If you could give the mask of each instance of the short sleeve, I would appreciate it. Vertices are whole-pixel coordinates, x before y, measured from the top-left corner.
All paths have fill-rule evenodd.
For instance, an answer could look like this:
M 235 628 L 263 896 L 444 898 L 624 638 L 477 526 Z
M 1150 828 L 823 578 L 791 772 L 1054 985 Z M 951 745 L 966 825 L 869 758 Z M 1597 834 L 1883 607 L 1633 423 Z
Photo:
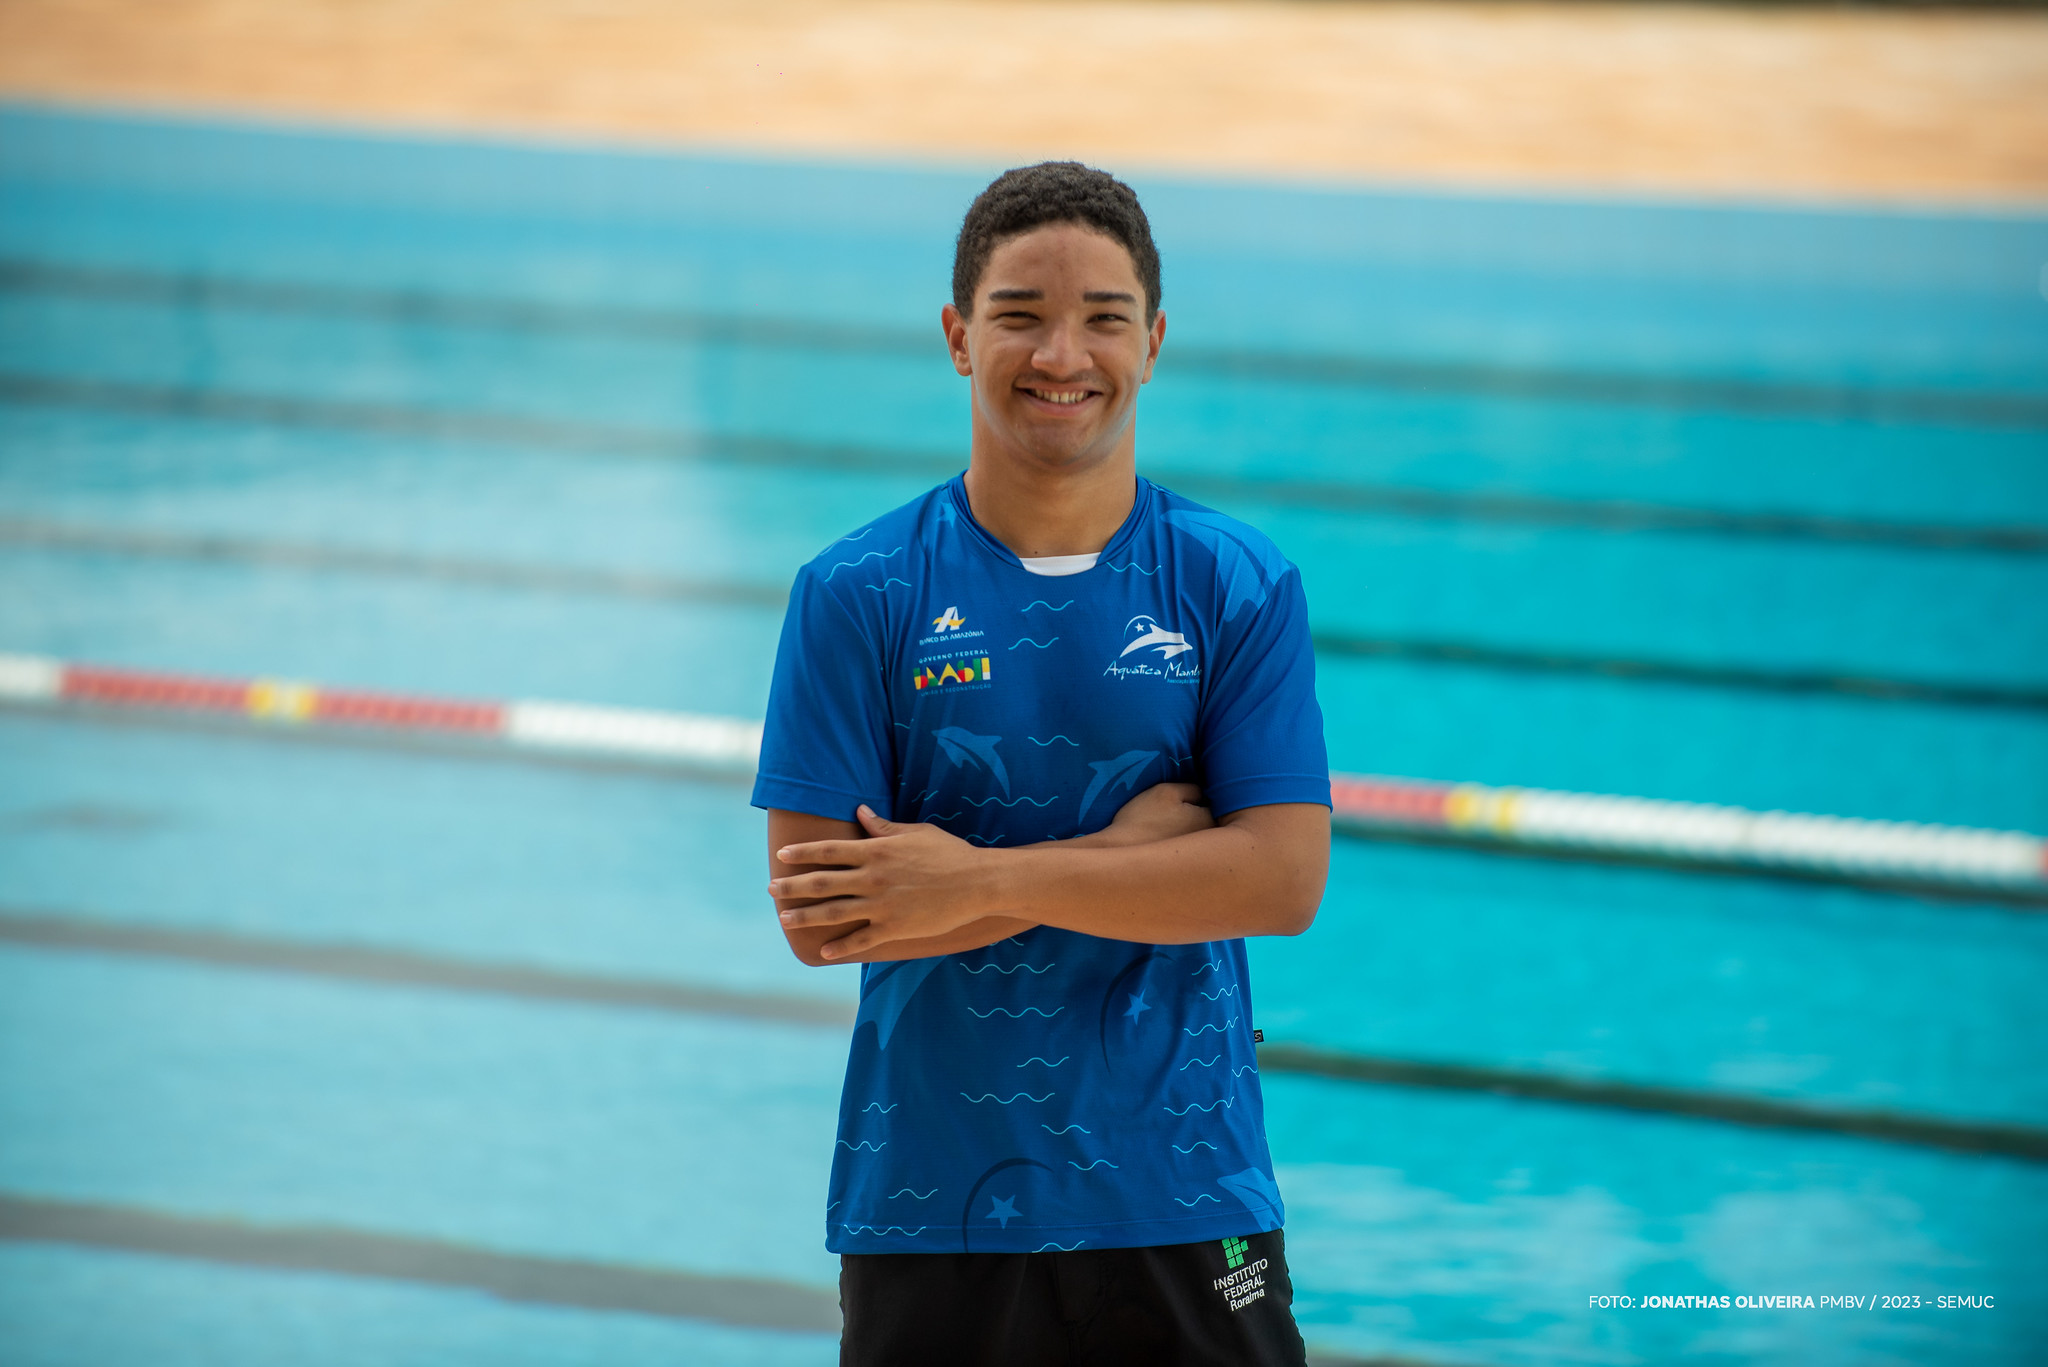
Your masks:
M 1331 804 L 1330 788 L 1322 719 L 1314 689 L 1314 657 L 1299 572 L 1290 565 L 1256 609 L 1225 626 L 1218 670 L 1209 681 L 1200 719 L 1198 744 L 1204 791 L 1215 815 L 1277 802 Z
M 752 805 L 845 820 L 854 820 L 855 808 L 863 802 L 886 817 L 892 811 L 893 749 L 881 663 L 874 645 L 807 566 L 794 583 L 777 652 Z

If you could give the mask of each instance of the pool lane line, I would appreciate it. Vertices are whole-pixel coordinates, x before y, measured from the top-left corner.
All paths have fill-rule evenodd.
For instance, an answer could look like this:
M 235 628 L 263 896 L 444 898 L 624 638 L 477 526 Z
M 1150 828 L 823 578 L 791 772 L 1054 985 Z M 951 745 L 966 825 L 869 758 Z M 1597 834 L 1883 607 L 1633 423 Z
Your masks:
M 231 536 L 97 527 L 0 515 L 0 545 L 264 568 L 344 572 L 437 580 L 487 588 L 783 609 L 787 591 L 776 584 L 670 575 L 649 571 L 615 570 Z M 1537 673 L 1789 695 L 1839 695 L 1872 702 L 2048 712 L 2048 688 L 1947 682 L 1837 673 L 1777 671 L 1653 659 L 1586 655 L 1425 638 L 1399 638 L 1320 630 L 1311 635 L 1316 649 L 1324 655 L 1527 674 Z
M 930 479 L 946 479 L 964 467 L 964 456 L 792 439 L 751 437 L 390 402 L 324 399 L 149 383 L 0 372 L 0 402 L 420 440 L 505 445 L 565 454 L 694 461 L 770 469 L 810 469 Z M 1610 533 L 1664 533 L 1889 547 L 1908 550 L 2033 555 L 2048 554 L 2048 527 L 1906 523 L 1797 513 L 1741 512 L 1630 501 L 1444 491 L 1414 486 L 1223 475 L 1147 464 L 1141 472 L 1179 491 L 1212 499 L 1418 519 L 1559 527 Z
M 271 1270 L 306 1271 L 481 1291 L 508 1301 L 700 1321 L 738 1328 L 834 1334 L 841 1328 L 837 1293 L 783 1280 L 509 1252 L 448 1240 L 319 1224 L 272 1224 L 0 1191 L 0 1239 L 64 1244 Z
M 1849 697 L 1861 701 L 2048 712 L 2048 687 L 1963 683 L 1816 671 L 1780 671 L 1680 661 L 1581 654 L 1425 638 L 1397 638 L 1314 630 L 1311 637 L 1318 653 L 1330 656 L 1483 669 L 1519 674 L 1544 674 L 1786 695 Z
M 697 988 L 673 982 L 522 967 L 421 952 L 132 923 L 0 907 L 0 944 L 60 952 L 115 955 L 239 970 L 500 996 L 515 1000 L 743 1018 L 752 1021 L 846 1030 L 856 1018 L 849 1006 L 817 999 Z M 1364 1084 L 1484 1093 L 1548 1103 L 1662 1114 L 1755 1127 L 1825 1132 L 1958 1152 L 2048 1162 L 2048 1129 L 1812 1104 L 1798 1101 L 1495 1067 L 1394 1058 L 1270 1041 L 1256 1046 L 1259 1070 Z
M 594 336 L 673 344 L 701 343 L 939 359 L 944 346 L 936 330 L 883 327 L 818 320 L 361 285 L 344 285 L 9 257 L 0 259 L 0 292 L 149 305 L 189 311 L 228 310 L 359 319 L 392 325 L 454 327 L 535 335 Z M 1167 355 L 1172 369 L 1251 380 L 1425 394 L 1468 394 L 1492 398 L 1688 409 L 1855 421 L 1913 421 L 2031 429 L 2048 427 L 2048 395 L 1997 391 L 1862 386 L 1733 376 L 1658 375 L 1596 369 L 1201 345 L 1177 342 Z
M 788 598 L 786 585 L 711 579 L 643 571 L 609 569 L 215 534 L 102 527 L 0 515 L 0 545 L 259 568 L 341 572 L 434 580 L 499 589 L 753 607 L 782 610 Z
M 306 1272 L 481 1292 L 509 1302 L 709 1323 L 733 1328 L 838 1335 L 842 1327 L 838 1293 L 833 1290 L 773 1278 L 712 1274 L 673 1268 L 513 1252 L 445 1239 L 324 1224 L 282 1224 L 113 1203 L 65 1199 L 0 1190 L 0 1239 L 178 1259 L 266 1271 Z M 1309 1367 L 1444 1367 L 1406 1359 L 1350 1357 L 1310 1351 Z
M 1821 1106 L 1789 1100 L 1489 1067 L 1373 1057 L 1304 1046 L 1270 1042 L 1258 1047 L 1260 1070 L 1421 1089 L 1487 1093 L 1515 1098 L 1683 1117 L 1758 1128 L 1804 1130 L 2048 1164 L 2048 1128 L 1982 1122 L 1962 1122 L 1890 1111 Z
M 697 986 L 671 980 L 564 971 L 504 962 L 494 962 L 364 944 L 326 943 L 236 932 L 169 927 L 0 908 L 0 943 L 49 949 L 187 961 L 211 966 L 522 999 L 719 1017 L 809 1027 L 850 1028 L 856 1015 L 852 1005 L 817 997 Z
M 1806 877 L 1997 893 L 2027 905 L 2048 903 L 2048 839 L 2029 833 L 1749 809 L 1722 805 L 1390 776 L 1333 773 L 1330 777 L 1334 828 L 1372 835 L 1403 831 L 1606 857 L 1611 855 L 1762 871 L 1785 869 Z M 744 776 L 755 768 L 762 732 L 760 723 L 720 716 L 533 700 L 482 701 L 335 688 L 282 678 L 233 679 L 75 663 L 39 656 L 0 654 L 0 705 L 134 710 L 363 735 L 455 736 L 543 754 L 618 757 Z

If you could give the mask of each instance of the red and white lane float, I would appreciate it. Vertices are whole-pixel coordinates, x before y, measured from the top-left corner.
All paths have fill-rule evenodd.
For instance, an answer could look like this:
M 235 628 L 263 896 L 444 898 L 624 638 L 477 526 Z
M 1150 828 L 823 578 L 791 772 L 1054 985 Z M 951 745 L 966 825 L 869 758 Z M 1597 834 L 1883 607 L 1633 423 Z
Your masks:
M 1332 774 L 1336 824 L 1364 832 L 1414 831 L 1484 842 L 1732 867 L 1773 868 L 1833 877 L 2005 889 L 2048 895 L 2048 840 L 2029 833 L 1750 810 L 1716 805 L 1376 776 Z M 69 663 L 44 657 L 0 654 L 0 702 L 157 710 L 235 716 L 260 724 L 467 736 L 522 749 L 624 758 L 736 773 L 751 772 L 758 756 L 761 725 L 727 717 L 541 701 L 470 701 L 332 688 L 279 679 L 234 680 Z
M 470 701 L 324 687 L 302 682 L 267 678 L 236 680 L 67 663 L 43 657 L 0 654 L 0 701 L 144 709 L 234 716 L 265 724 L 453 735 L 489 739 L 519 748 L 584 754 L 629 756 L 706 768 L 751 771 L 757 760 L 762 726 L 736 719 L 673 712 L 536 701 Z

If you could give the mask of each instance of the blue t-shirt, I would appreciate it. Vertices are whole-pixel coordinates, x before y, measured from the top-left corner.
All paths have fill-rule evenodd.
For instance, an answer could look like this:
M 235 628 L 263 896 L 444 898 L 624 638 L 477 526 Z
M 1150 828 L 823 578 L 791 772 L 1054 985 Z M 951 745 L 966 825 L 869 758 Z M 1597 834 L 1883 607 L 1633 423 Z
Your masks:
M 1259 804 L 1330 802 L 1327 766 L 1300 575 L 1260 532 L 1139 478 L 1133 510 L 1091 570 L 1057 578 L 1036 575 L 975 522 L 959 477 L 831 545 L 798 574 L 780 641 L 753 804 L 849 820 L 860 802 L 897 821 L 931 821 L 977 845 L 1014 847 L 1098 831 L 1133 794 L 1165 780 L 1198 782 L 1217 816 Z M 1243 940 L 1153 947 L 1044 926 L 973 952 L 864 966 L 827 1207 L 828 1249 L 842 1253 L 1001 1251 L 1149 1246 L 1278 1229 L 1284 1214 L 1265 1140 Z

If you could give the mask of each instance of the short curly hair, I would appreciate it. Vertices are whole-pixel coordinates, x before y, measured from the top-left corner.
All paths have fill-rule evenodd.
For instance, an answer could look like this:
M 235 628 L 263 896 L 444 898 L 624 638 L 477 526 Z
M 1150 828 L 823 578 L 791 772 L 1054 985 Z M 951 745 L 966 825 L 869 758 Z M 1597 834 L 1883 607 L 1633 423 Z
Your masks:
M 1039 163 L 1006 171 L 987 186 L 969 207 L 957 238 L 952 287 L 954 305 L 962 316 L 971 316 L 974 295 L 995 248 L 1004 241 L 1049 223 L 1079 222 L 1124 245 L 1146 293 L 1146 320 L 1156 315 L 1162 296 L 1159 256 L 1145 214 L 1133 189 L 1109 174 L 1073 161 Z

